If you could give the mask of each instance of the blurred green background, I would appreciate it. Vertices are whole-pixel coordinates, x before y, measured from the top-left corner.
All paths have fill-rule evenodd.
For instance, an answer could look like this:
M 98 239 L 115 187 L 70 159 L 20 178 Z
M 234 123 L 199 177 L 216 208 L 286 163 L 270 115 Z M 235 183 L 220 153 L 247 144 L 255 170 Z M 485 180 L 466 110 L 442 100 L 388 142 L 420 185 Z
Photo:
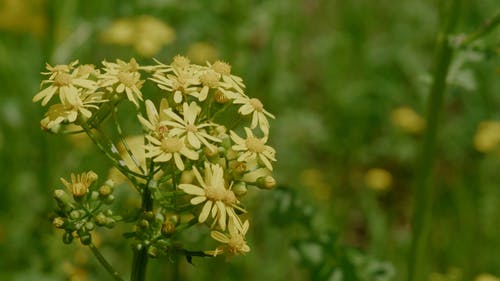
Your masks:
M 39 89 L 45 64 L 68 63 L 76 59 L 97 65 L 103 60 L 136 58 L 140 63 L 153 64 L 152 57 L 168 63 L 175 54 L 185 54 L 198 63 L 219 58 L 230 63 L 234 72 L 245 80 L 249 95 L 258 97 L 277 118 L 271 124 L 271 142 L 277 150 L 275 173 L 279 187 L 272 191 L 255 191 L 245 200 L 253 223 L 248 238 L 252 251 L 248 256 L 234 258 L 228 264 L 224 258 L 194 260 L 195 267 L 182 260 L 172 264 L 166 259 L 150 261 L 149 280 L 307 280 L 405 280 L 411 237 L 410 225 L 415 185 L 415 164 L 425 125 L 423 119 L 430 81 L 436 34 L 440 28 L 445 1 L 417 0 L 394 1 L 276 0 L 191 1 L 171 0 L 100 1 L 46 0 L 0 0 L 0 280 L 108 280 L 107 276 L 87 249 L 77 244 L 64 245 L 48 219 L 48 214 L 53 208 L 52 192 L 70 172 L 92 169 L 106 176 L 110 166 L 91 144 L 78 137 L 64 137 L 42 132 L 38 126 L 45 110 L 30 100 Z M 451 66 L 439 130 L 436 158 L 433 210 L 427 261 L 430 281 L 493 280 L 500 275 L 500 68 L 500 31 L 496 30 L 471 46 L 457 51 Z M 465 1 L 460 17 L 458 33 L 470 33 L 500 9 L 498 0 Z M 101 248 L 119 270 L 127 273 L 131 258 L 129 245 L 106 241 L 112 236 L 102 234 Z

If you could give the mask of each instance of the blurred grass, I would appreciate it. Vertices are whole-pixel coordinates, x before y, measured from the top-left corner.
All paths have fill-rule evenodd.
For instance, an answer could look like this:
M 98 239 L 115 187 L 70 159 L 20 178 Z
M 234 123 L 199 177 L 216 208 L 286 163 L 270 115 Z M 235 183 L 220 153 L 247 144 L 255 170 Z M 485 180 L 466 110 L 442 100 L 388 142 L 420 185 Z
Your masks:
M 52 190 L 59 185 L 59 177 L 90 168 L 103 175 L 109 173 L 106 159 L 80 141 L 71 140 L 41 132 L 38 125 L 44 110 L 30 101 L 38 89 L 44 63 L 66 63 L 77 58 L 83 63 L 99 64 L 101 60 L 132 57 L 149 64 L 152 58 L 142 57 L 132 47 L 103 44 L 99 35 L 115 18 L 151 15 L 169 24 L 177 32 L 174 43 L 164 46 L 156 58 L 167 62 L 176 53 L 185 53 L 194 42 L 207 42 L 216 48 L 219 57 L 233 65 L 233 71 L 245 79 L 249 95 L 258 96 L 278 118 L 272 125 L 271 141 L 278 150 L 277 178 L 284 191 L 261 192 L 245 202 L 251 208 L 253 227 L 250 236 L 251 255 L 227 263 L 222 259 L 195 260 L 195 268 L 180 260 L 177 276 L 187 280 L 327 280 L 319 272 L 339 266 L 347 269 L 354 248 L 369 260 L 390 262 L 395 268 L 395 280 L 404 280 L 409 249 L 412 197 L 416 177 L 414 165 L 421 136 L 405 132 L 391 123 L 391 111 L 400 106 L 409 106 L 422 115 L 427 97 L 436 34 L 439 29 L 443 1 L 323 1 L 319 0 L 227 1 L 70 1 L 54 0 L 38 1 L 2 0 L 0 8 L 4 20 L 0 21 L 0 187 L 0 280 L 77 280 L 75 276 L 92 280 L 104 280 L 105 274 L 86 251 L 75 245 L 63 246 L 46 216 L 53 206 L 51 199 Z M 436 148 L 435 194 L 427 259 L 431 271 L 444 274 L 451 268 L 459 268 L 463 280 L 471 280 L 484 271 L 500 277 L 499 208 L 499 152 L 483 153 L 474 148 L 474 136 L 482 120 L 500 120 L 499 40 L 500 32 L 496 31 L 475 43 L 473 49 L 459 50 L 452 64 Z M 496 0 L 467 2 L 457 31 L 470 33 L 500 8 Z M 375 166 L 392 173 L 392 185 L 385 191 L 368 190 L 364 174 Z M 127 271 L 130 253 L 126 245 L 104 244 L 104 251 L 122 271 Z M 151 268 L 150 277 L 176 274 L 173 265 L 163 259 Z M 301 246 L 307 254 L 302 256 L 295 245 L 311 241 Z M 332 238 L 335 248 L 324 248 Z

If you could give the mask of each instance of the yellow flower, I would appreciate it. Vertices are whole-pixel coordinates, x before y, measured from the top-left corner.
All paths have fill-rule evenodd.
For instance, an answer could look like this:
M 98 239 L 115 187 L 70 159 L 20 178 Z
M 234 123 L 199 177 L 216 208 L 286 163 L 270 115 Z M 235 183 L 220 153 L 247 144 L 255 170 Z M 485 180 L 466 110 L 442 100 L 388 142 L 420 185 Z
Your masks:
M 222 142 L 218 138 L 211 136 L 204 131 L 203 128 L 211 126 L 215 124 L 203 123 L 196 125 L 196 119 L 200 111 L 200 109 L 194 101 L 190 104 L 184 103 L 183 106 L 183 118 L 181 118 L 169 108 L 164 112 L 174 121 L 166 121 L 162 122 L 162 123 L 171 127 L 170 131 L 172 135 L 177 136 L 181 136 L 186 135 L 188 143 L 194 148 L 199 149 L 202 143 L 207 147 L 211 148 L 213 146 L 208 143 L 207 139 L 216 142 Z
M 373 189 L 376 190 L 387 190 L 392 185 L 393 179 L 392 175 L 387 171 L 383 169 L 377 168 L 373 168 L 369 170 L 368 170 L 366 174 L 365 175 L 365 183 L 368 187 Z
M 158 87 L 163 90 L 173 93 L 173 98 L 175 103 L 180 103 L 183 101 L 183 97 L 189 95 L 199 98 L 198 88 L 195 86 L 199 83 L 198 80 L 189 69 L 184 69 L 178 70 L 174 68 L 172 70 L 174 74 L 165 74 L 159 71 L 155 73 L 151 79 L 152 81 L 156 82 Z
M 221 229 L 225 231 L 227 220 L 231 221 L 238 226 L 242 226 L 239 218 L 234 211 L 235 208 L 244 212 L 244 209 L 238 205 L 239 202 L 232 190 L 226 188 L 226 183 L 224 179 L 224 169 L 218 164 L 213 164 L 205 162 L 205 178 L 203 179 L 195 166 L 193 166 L 193 172 L 200 186 L 198 186 L 191 184 L 180 184 L 179 189 L 183 190 L 185 193 L 196 196 L 190 200 L 192 205 L 197 205 L 204 202 L 205 203 L 198 217 L 199 222 L 202 223 L 206 221 L 210 213 Z
M 242 104 L 238 111 L 241 115 L 247 115 L 252 114 L 251 127 L 253 130 L 258 124 L 260 128 L 266 136 L 269 132 L 269 123 L 267 117 L 274 119 L 274 115 L 265 110 L 262 103 L 256 98 L 241 97 L 234 100 L 233 104 Z
M 474 137 L 474 145 L 477 150 L 481 152 L 485 153 L 493 151 L 500 146 L 500 121 L 484 121 L 479 124 L 479 127 Z
M 264 144 L 267 142 L 267 135 L 260 139 L 254 136 L 252 132 L 249 128 L 244 128 L 247 136 L 246 140 L 240 137 L 233 131 L 230 132 L 232 140 L 237 144 L 232 146 L 232 149 L 239 152 L 244 152 L 236 159 L 239 161 L 247 161 L 259 158 L 265 166 L 267 168 L 272 171 L 273 169 L 271 161 L 276 161 L 275 156 L 275 150 L 271 147 Z
M 226 83 L 231 87 L 237 90 L 238 93 L 243 94 L 243 88 L 245 88 L 242 78 L 239 77 L 231 74 L 231 66 L 228 64 L 224 62 L 220 61 L 216 61 L 214 64 L 207 63 L 209 67 L 217 73 L 221 75 L 222 80 Z
M 52 98 L 55 94 L 59 94 L 60 100 L 62 103 L 66 103 L 70 100 L 78 96 L 79 89 L 84 89 L 94 91 L 97 87 L 96 83 L 83 77 L 79 77 L 76 72 L 70 73 L 70 72 L 79 61 L 75 61 L 68 65 L 57 65 L 53 67 L 47 64 L 46 68 L 50 71 L 41 73 L 50 76 L 47 80 L 42 81 L 41 86 L 45 84 L 50 84 L 50 86 L 37 93 L 33 98 L 33 103 L 42 100 L 42 106 L 45 106 Z
M 158 53 L 164 45 L 169 44 L 175 40 L 175 31 L 167 24 L 156 18 L 146 15 L 145 15 L 134 18 L 129 18 L 119 19 L 113 22 L 101 35 L 101 39 L 106 43 L 115 44 L 125 46 L 133 46 L 134 48 L 140 55 L 149 57 Z
M 156 138 L 160 139 L 167 135 L 169 129 L 161 122 L 170 119 L 164 112 L 169 106 L 166 99 L 162 99 L 160 102 L 159 113 L 151 100 L 146 100 L 145 103 L 146 107 L 146 111 L 148 119 L 145 119 L 142 115 L 137 115 L 140 122 L 146 130 Z
M 135 59 L 131 59 L 129 63 L 126 63 L 120 60 L 117 60 L 117 64 L 104 61 L 103 64 L 105 73 L 100 76 L 100 87 L 107 87 L 111 91 L 115 91 L 120 94 L 125 92 L 128 99 L 136 105 L 136 107 L 139 107 L 138 100 L 143 100 L 141 91 L 140 90 L 145 80 L 140 80 L 140 74 L 137 70 L 140 68 Z
M 98 176 L 93 171 L 89 171 L 89 172 L 76 175 L 72 173 L 71 176 L 71 183 L 67 181 L 63 178 L 61 178 L 62 183 L 71 191 L 74 196 L 79 197 L 83 196 L 88 193 L 88 190 L 91 184 L 96 180 Z
M 417 113 L 409 107 L 401 107 L 394 109 L 391 115 L 391 120 L 394 125 L 398 127 L 407 132 L 416 134 L 422 132 L 425 127 L 425 120 Z
M 152 56 L 158 53 L 164 45 L 169 44 L 173 42 L 175 38 L 175 32 L 170 26 L 156 18 L 149 16 L 139 16 L 136 21 L 136 31 L 133 45 L 137 52 L 143 56 Z
M 250 251 L 250 247 L 246 244 L 245 236 L 249 228 L 249 223 L 247 219 L 240 229 L 230 222 L 228 226 L 228 233 L 224 233 L 217 231 L 211 231 L 211 237 L 216 240 L 220 242 L 226 244 L 217 248 L 213 253 L 214 256 L 221 252 L 225 252 L 230 256 L 239 254 L 244 255 Z
M 48 111 L 46 112 L 45 117 L 41 122 L 42 127 L 50 130 L 56 126 L 64 122 L 68 123 L 72 123 L 76 121 L 79 115 L 86 119 L 90 118 L 92 115 L 91 109 L 98 109 L 98 106 L 95 104 L 101 103 L 106 101 L 102 100 L 100 94 L 92 93 L 78 93 L 78 91 L 76 96 L 69 96 L 72 98 L 66 104 L 62 103 L 50 106 Z
M 153 158 L 153 162 L 167 162 L 173 159 L 176 165 L 179 170 L 184 170 L 184 164 L 182 160 L 181 155 L 182 155 L 192 160 L 197 160 L 199 157 L 198 153 L 186 147 L 185 142 L 185 137 L 168 136 L 160 139 L 147 135 L 146 138 L 151 142 L 145 146 L 146 151 L 146 157 Z

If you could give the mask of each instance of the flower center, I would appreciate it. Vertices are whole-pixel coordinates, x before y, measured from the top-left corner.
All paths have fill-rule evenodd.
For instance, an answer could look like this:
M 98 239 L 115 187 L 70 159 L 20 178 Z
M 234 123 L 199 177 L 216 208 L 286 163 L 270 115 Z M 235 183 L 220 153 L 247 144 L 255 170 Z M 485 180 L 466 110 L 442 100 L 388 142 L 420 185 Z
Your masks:
M 265 147 L 264 143 L 260 140 L 254 137 L 248 137 L 246 140 L 246 145 L 249 150 L 253 152 L 260 153 L 264 151 Z
M 72 188 L 72 192 L 75 196 L 80 197 L 86 194 L 88 190 L 87 186 L 84 183 L 80 182 L 75 182 L 77 183 L 73 183 Z
M 232 236 L 227 244 L 228 245 L 228 249 L 230 253 L 231 254 L 235 254 L 240 253 L 245 251 L 243 249 L 246 243 L 242 235 L 238 234 L 239 235 Z
M 196 125 L 190 124 L 186 126 L 186 131 L 196 133 L 197 131 L 197 127 L 195 126 Z
M 176 67 L 181 68 L 187 67 L 190 63 L 190 60 L 187 58 L 183 56 L 178 55 L 173 58 L 172 66 Z
M 255 98 L 253 98 L 249 100 L 251 101 L 249 102 L 252 107 L 258 112 L 262 112 L 263 110 L 263 104 L 260 102 L 261 101 Z
M 182 147 L 182 143 L 179 138 L 174 137 L 172 138 L 166 138 L 162 140 L 161 148 L 164 152 L 169 153 L 178 152 Z
M 226 196 L 226 189 L 222 187 L 217 187 L 207 186 L 205 189 L 206 196 L 209 200 L 214 201 L 224 201 L 224 200 Z
M 220 74 L 225 75 L 230 75 L 231 70 L 231 66 L 228 64 L 220 61 L 216 61 L 211 67 L 214 71 Z
M 203 85 L 210 87 L 216 87 L 219 81 L 219 78 L 218 74 L 214 71 L 208 71 L 206 72 L 200 76 L 200 80 Z
M 64 86 L 70 85 L 72 81 L 72 77 L 68 73 L 60 72 L 55 76 L 54 81 L 54 85 L 59 87 Z
M 133 73 L 124 72 L 120 72 L 119 74 L 118 72 L 118 77 L 119 81 L 127 87 L 131 87 L 135 84 L 136 80 L 132 74 Z

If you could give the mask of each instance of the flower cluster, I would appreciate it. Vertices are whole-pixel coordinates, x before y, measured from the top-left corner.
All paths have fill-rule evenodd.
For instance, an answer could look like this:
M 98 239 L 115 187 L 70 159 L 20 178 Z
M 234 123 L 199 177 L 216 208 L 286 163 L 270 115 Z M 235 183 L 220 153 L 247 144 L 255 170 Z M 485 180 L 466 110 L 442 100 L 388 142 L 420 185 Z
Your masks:
M 213 250 L 203 251 L 207 255 L 217 255 L 223 253 L 228 255 L 245 254 L 250 250 L 245 238 L 250 225 L 247 213 L 241 202 L 250 185 L 268 190 L 277 185 L 272 175 L 276 152 L 268 143 L 270 129 L 269 119 L 274 119 L 260 100 L 246 95 L 242 78 L 231 73 L 231 65 L 221 61 L 202 65 L 192 64 L 185 56 L 177 56 L 168 64 L 157 61 L 156 65 L 140 66 L 133 58 L 129 61 L 103 62 L 103 67 L 99 69 L 90 65 L 78 65 L 78 61 L 65 65 L 47 66 L 47 79 L 42 82 L 43 89 L 32 98 L 34 102 L 41 101 L 43 107 L 51 103 L 41 126 L 56 133 L 67 124 L 73 124 L 81 127 L 113 162 L 115 166 L 141 193 L 151 192 L 153 201 L 145 212 L 151 214 L 139 220 L 132 235 L 136 240 L 137 249 L 147 247 L 151 256 L 157 256 L 158 248 L 162 254 L 172 250 L 171 238 L 184 229 L 198 223 L 207 225 L 211 229 L 210 237 L 221 244 Z M 135 146 L 128 142 L 131 136 L 124 135 L 115 114 L 122 102 L 134 104 L 137 111 L 137 120 L 145 133 Z M 62 181 L 74 194 L 85 194 L 91 181 L 88 175 L 72 177 L 72 183 Z M 102 135 L 102 124 L 110 117 L 115 120 L 120 140 L 117 144 Z M 152 83 L 157 93 L 147 95 L 143 90 L 144 83 Z M 179 217 L 174 225 L 166 217 Z

